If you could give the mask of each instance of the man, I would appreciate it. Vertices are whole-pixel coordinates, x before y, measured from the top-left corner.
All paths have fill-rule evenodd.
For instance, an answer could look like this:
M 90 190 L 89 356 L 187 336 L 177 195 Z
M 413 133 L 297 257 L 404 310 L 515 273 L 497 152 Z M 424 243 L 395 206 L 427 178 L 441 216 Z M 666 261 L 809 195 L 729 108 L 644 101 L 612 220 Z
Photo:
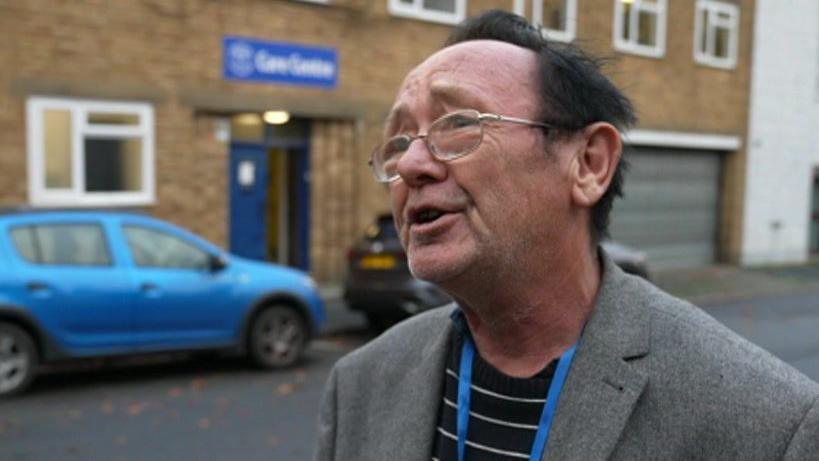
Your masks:
M 372 164 L 377 179 L 389 184 L 395 222 L 414 276 L 439 284 L 457 303 L 411 318 L 338 362 L 329 379 L 320 417 L 318 460 L 564 460 L 819 459 L 819 385 L 729 331 L 703 312 L 618 269 L 597 245 L 605 233 L 612 200 L 622 188 L 620 131 L 634 123 L 630 103 L 601 73 L 596 63 L 571 47 L 548 43 L 521 18 L 495 10 L 463 24 L 454 31 L 446 47 L 411 71 L 402 85 L 386 124 L 386 141 L 373 153 Z

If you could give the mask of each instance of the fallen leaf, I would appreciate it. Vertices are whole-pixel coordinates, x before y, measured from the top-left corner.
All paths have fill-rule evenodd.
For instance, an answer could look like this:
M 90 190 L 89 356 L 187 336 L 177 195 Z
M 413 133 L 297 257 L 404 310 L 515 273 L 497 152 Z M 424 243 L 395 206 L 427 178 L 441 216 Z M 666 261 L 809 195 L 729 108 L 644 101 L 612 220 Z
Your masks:
M 295 386 L 291 383 L 284 383 L 280 385 L 279 385 L 277 389 L 278 393 L 282 395 L 287 395 L 291 394 L 294 390 Z
M 179 387 L 174 387 L 169 390 L 167 394 L 169 398 L 177 398 L 183 395 L 184 393 L 183 389 Z
M 145 408 L 146 408 L 147 404 L 143 402 L 136 402 L 128 405 L 127 410 L 127 414 L 130 416 L 137 416 L 144 412 Z
M 114 407 L 113 403 L 109 400 L 105 400 L 100 406 L 100 410 L 103 414 L 107 415 L 111 415 L 114 411 Z
M 207 380 L 199 378 L 200 379 L 195 379 L 191 381 L 190 386 L 193 390 L 198 391 L 202 390 L 203 389 L 207 386 Z
M 207 418 L 203 418 L 198 421 L 198 426 L 202 429 L 207 429 L 209 428 L 211 424 L 209 419 Z

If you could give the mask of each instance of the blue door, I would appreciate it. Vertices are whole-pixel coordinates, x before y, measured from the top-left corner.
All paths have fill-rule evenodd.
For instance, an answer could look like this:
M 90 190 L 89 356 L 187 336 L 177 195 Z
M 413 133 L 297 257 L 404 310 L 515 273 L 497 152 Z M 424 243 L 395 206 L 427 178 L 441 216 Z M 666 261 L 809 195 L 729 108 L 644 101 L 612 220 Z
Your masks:
M 309 213 L 310 207 L 310 195 L 309 172 L 310 168 L 309 159 L 309 151 L 305 148 L 294 150 L 293 155 L 295 173 L 293 174 L 294 186 L 294 196 L 296 205 L 294 241 L 292 243 L 295 253 L 292 259 L 293 265 L 305 271 L 309 271 L 309 245 L 310 217 Z
M 269 181 L 267 152 L 265 146 L 257 144 L 233 143 L 231 147 L 230 166 L 230 251 L 239 256 L 257 260 L 265 260 L 267 251 L 266 224 L 267 190 Z

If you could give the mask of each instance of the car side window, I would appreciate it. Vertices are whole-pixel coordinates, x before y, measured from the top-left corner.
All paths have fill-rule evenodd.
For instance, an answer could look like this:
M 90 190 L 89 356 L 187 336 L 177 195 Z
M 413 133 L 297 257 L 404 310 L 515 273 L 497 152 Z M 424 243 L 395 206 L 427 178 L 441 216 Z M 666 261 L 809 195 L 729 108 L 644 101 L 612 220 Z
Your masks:
M 81 224 L 61 223 L 16 227 L 11 229 L 12 240 L 19 254 L 26 260 L 34 264 L 51 265 L 107 266 L 113 264 L 103 230 L 99 224 Z
M 192 269 L 203 269 L 208 268 L 209 254 L 184 240 L 178 237 L 165 232 L 140 226 L 126 225 L 124 230 L 133 259 L 136 265 L 142 267 Z

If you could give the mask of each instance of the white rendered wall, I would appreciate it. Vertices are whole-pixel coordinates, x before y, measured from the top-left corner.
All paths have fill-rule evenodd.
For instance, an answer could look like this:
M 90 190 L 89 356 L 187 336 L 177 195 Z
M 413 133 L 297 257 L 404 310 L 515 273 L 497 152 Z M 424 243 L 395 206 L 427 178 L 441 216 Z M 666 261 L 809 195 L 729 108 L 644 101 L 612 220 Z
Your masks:
M 819 0 L 756 0 L 749 127 L 747 149 L 747 167 L 741 264 L 793 263 L 805 261 L 808 257 L 811 198 L 814 170 L 819 164 Z

